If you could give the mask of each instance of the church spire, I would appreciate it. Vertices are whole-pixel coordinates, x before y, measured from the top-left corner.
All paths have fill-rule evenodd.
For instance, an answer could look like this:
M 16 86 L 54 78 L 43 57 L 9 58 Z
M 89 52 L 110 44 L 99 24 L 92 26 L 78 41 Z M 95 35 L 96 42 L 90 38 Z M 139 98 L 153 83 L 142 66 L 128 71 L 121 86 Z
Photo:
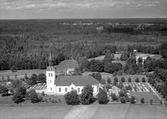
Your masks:
M 49 58 L 49 66 L 52 66 L 53 64 L 52 60 L 53 61 L 52 59 L 52 55 L 50 51 Z

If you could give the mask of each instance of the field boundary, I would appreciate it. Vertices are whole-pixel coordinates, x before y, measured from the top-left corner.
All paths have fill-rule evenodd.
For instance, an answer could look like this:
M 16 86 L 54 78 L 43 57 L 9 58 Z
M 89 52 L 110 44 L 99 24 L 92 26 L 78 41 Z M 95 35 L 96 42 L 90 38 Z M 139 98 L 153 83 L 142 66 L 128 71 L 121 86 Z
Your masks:
M 164 101 L 162 99 L 152 86 L 147 82 L 146 82 L 148 86 L 149 86 L 159 99 L 163 101 L 164 104 Z

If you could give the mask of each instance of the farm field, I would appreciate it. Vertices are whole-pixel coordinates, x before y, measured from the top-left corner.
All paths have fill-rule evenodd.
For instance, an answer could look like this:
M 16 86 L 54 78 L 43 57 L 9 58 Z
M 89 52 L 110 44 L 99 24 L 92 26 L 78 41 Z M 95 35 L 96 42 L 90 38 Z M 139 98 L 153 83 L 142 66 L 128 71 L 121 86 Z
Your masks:
M 87 105 L 71 106 L 65 105 L 45 106 L 41 106 L 37 105 L 27 106 L 7 107 L 0 107 L 0 117 L 4 119 L 52 119 L 78 119 L 110 119 L 108 118 L 115 119 L 163 119 L 167 116 L 167 111 L 166 107 L 154 105 L 140 105 L 134 104 L 136 105 L 126 104 L 112 104 L 104 105 L 94 104 L 92 105 Z

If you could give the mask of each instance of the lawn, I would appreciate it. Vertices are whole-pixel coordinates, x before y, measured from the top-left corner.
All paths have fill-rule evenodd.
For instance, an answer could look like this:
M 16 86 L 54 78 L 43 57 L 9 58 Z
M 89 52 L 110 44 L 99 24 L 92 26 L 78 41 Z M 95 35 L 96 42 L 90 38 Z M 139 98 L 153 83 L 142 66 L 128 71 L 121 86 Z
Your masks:
M 0 117 L 4 119 L 52 119 L 100 119 L 148 119 L 165 119 L 166 116 L 167 118 L 167 111 L 166 107 L 154 105 L 142 105 L 134 104 L 136 105 L 126 104 L 109 104 L 105 105 L 93 104 L 91 105 L 81 105 L 77 106 L 59 105 L 47 105 L 43 106 L 39 105 L 23 106 L 11 107 L 0 107 Z
M 150 92 L 132 92 L 131 95 L 134 96 L 135 96 L 137 102 L 140 102 L 140 99 L 143 98 L 144 98 L 145 102 L 148 103 L 149 103 L 151 98 L 153 101 L 153 103 L 160 103 L 160 100 L 159 99 L 154 93 Z

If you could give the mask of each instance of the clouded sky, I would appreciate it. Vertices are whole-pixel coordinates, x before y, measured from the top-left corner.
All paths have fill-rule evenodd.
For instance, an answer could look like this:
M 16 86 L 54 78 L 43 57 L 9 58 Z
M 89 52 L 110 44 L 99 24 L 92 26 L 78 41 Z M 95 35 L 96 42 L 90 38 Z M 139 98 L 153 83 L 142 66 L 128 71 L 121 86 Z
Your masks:
M 167 18 L 167 0 L 0 0 L 0 19 L 34 19 L 34 18 L 38 19 L 43 18 L 41 19 L 56 18 Z

